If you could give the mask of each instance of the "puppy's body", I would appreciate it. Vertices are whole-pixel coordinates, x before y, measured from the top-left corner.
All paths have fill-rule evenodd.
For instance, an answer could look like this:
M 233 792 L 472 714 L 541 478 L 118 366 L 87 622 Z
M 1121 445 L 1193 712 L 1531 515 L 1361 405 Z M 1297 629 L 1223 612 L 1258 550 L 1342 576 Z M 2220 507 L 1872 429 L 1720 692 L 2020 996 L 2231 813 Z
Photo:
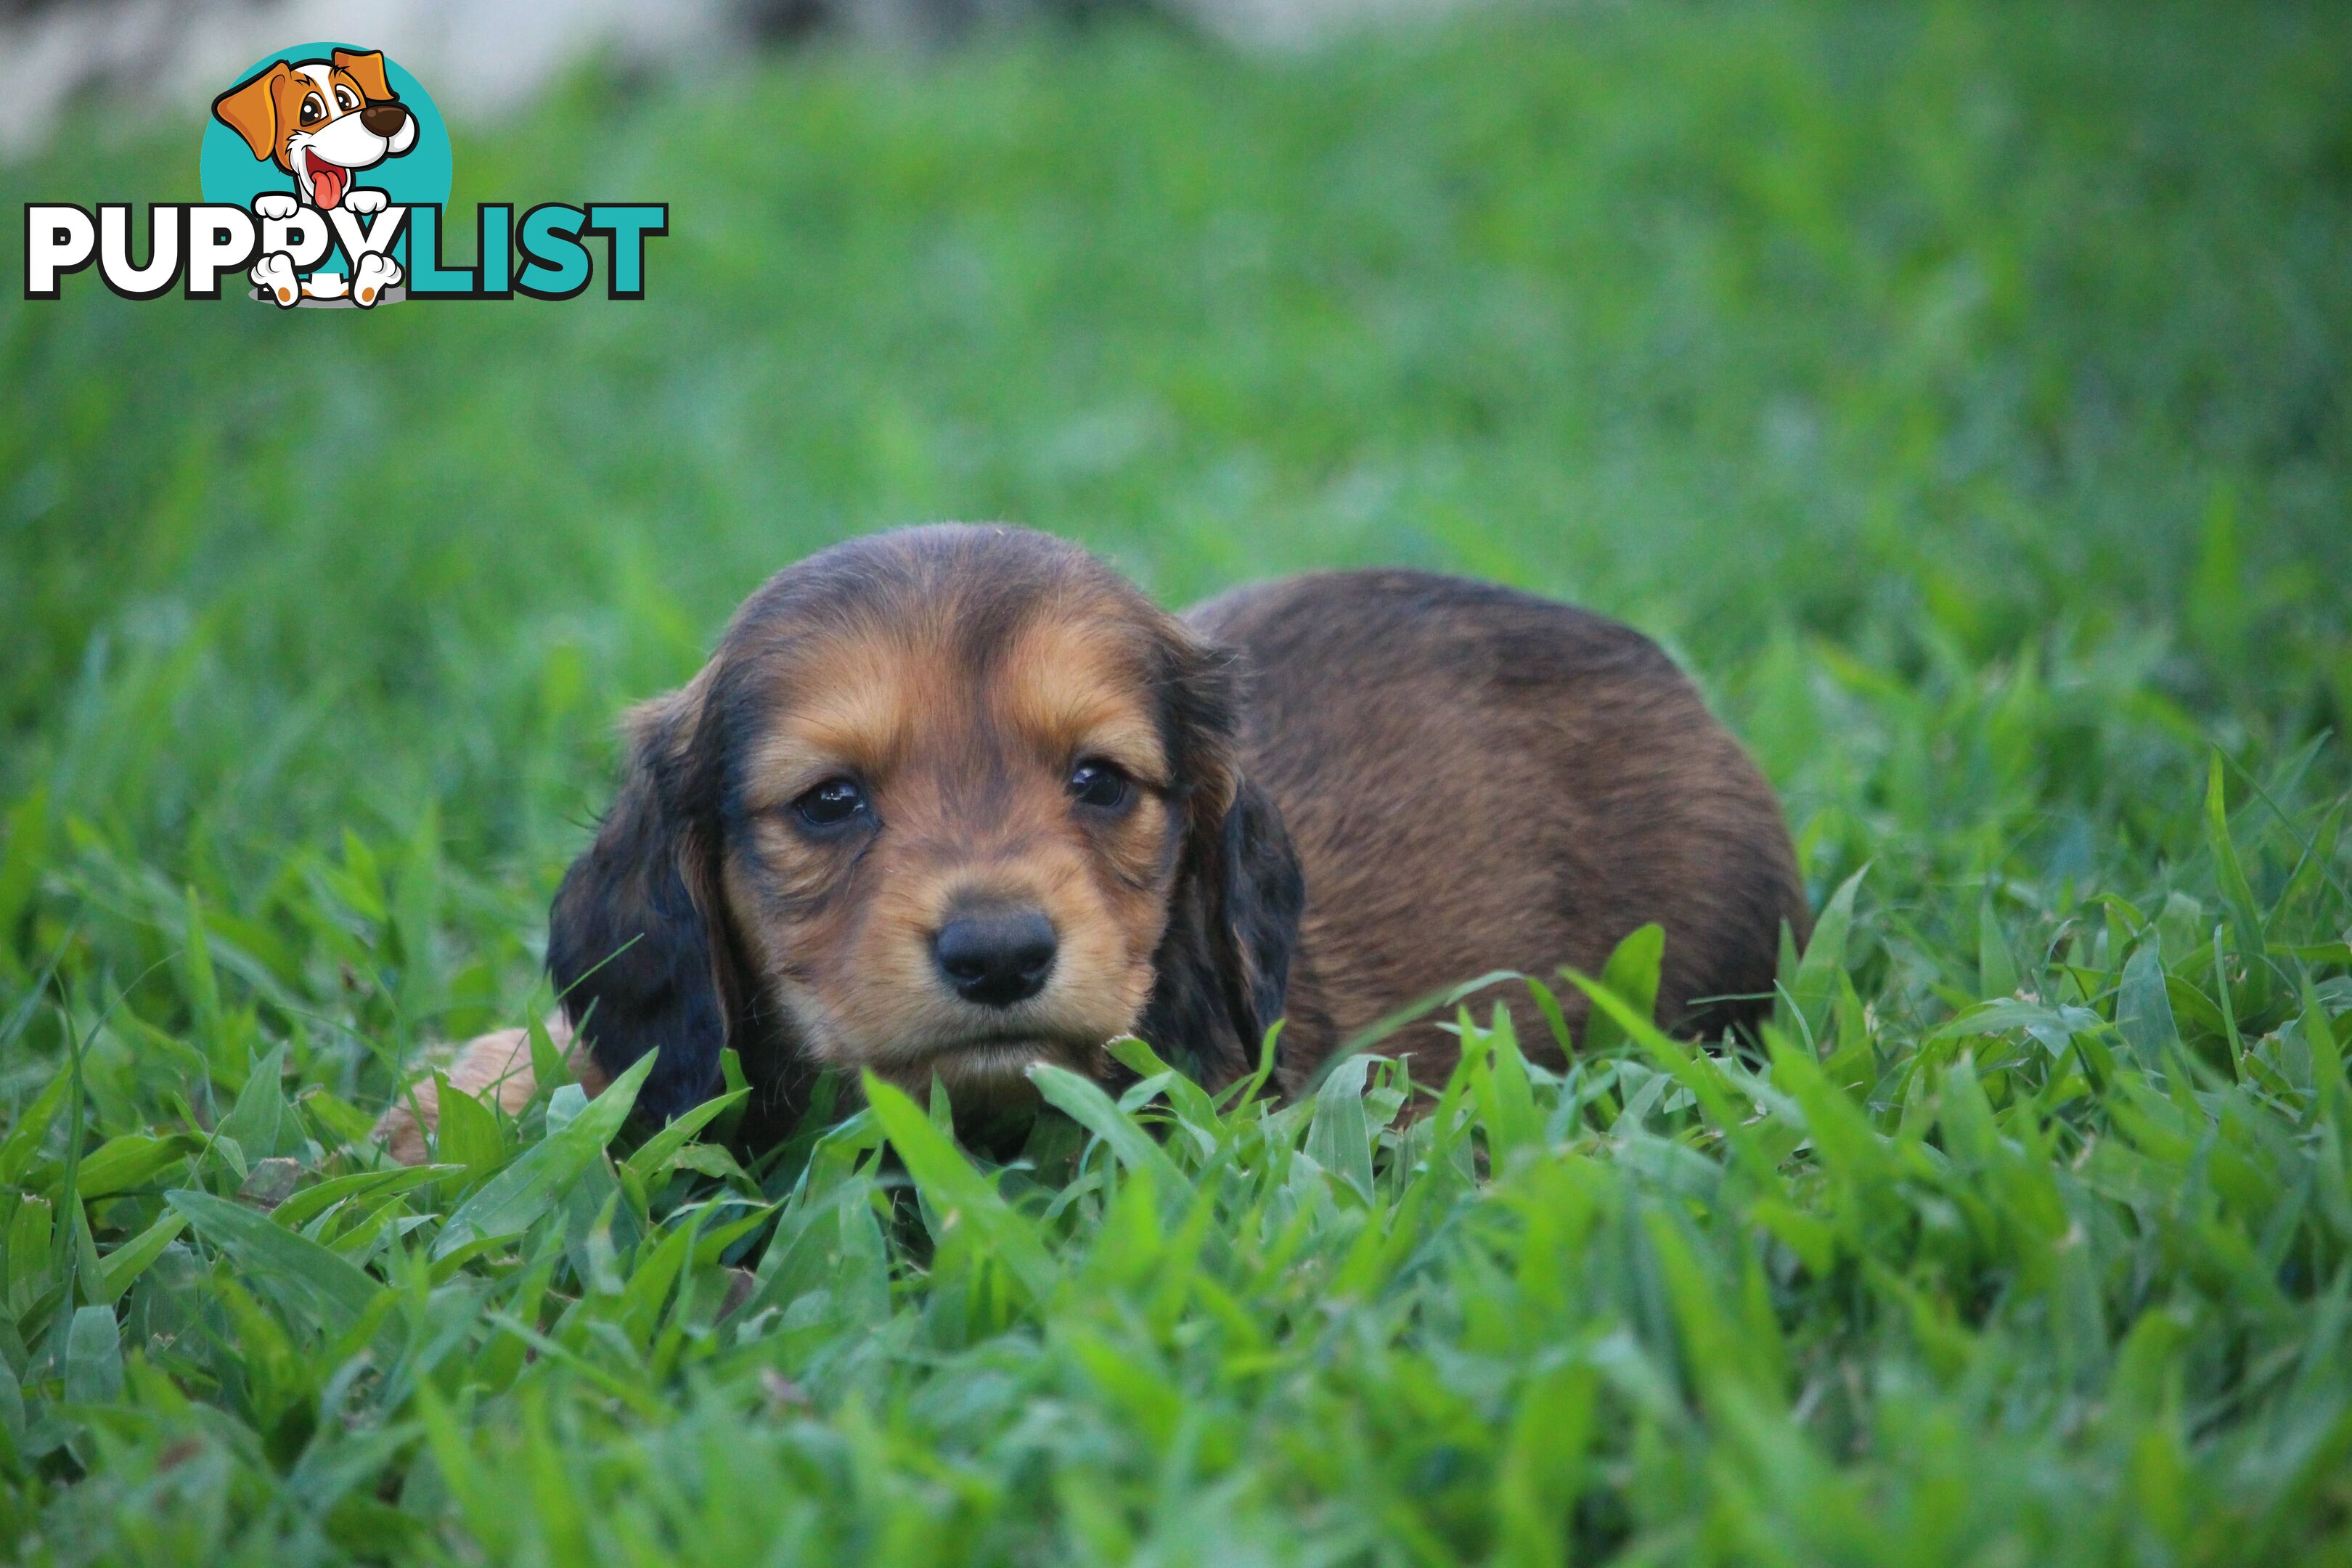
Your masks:
M 1666 930 L 1658 1016 L 1668 1027 L 1715 1029 L 1754 1017 L 1773 985 L 1780 923 L 1804 936 L 1808 914 L 1777 801 L 1738 745 L 1662 650 L 1626 626 L 1503 587 L 1418 572 L 1374 571 L 1316 575 L 1239 589 L 1188 611 L 1186 621 L 1242 657 L 1250 677 L 1243 728 L 1244 767 L 1273 798 L 1303 868 L 1307 903 L 1291 966 L 1278 1079 L 1296 1089 L 1335 1046 L 1408 1003 L 1498 969 L 1549 977 L 1564 963 L 1595 974 L 1623 935 L 1654 920 Z M 1426 1024 L 1380 1047 L 1411 1052 L 1417 1079 L 1442 1082 L 1456 1053 L 1453 1036 Z M 1582 994 L 1560 987 L 1570 1020 L 1584 1016 Z
M 1661 1019 L 1711 1029 L 1754 1016 L 1769 990 L 1783 922 L 1802 937 L 1806 912 L 1787 835 L 1769 789 L 1661 650 L 1624 626 L 1501 587 L 1403 571 L 1317 575 L 1237 591 L 1174 618 L 1076 546 L 1014 529 L 937 526 L 849 541 L 779 574 L 747 603 L 697 679 L 634 716 L 631 770 L 595 840 L 566 877 L 552 909 L 549 963 L 596 1082 L 659 1050 L 638 1105 L 661 1119 L 715 1093 L 726 1046 L 759 1090 L 745 1125 L 754 1140 L 788 1129 L 817 1069 L 869 1069 L 917 1089 L 941 1077 L 960 1107 L 1033 1103 L 1025 1068 L 1038 1060 L 1114 1076 L 1104 1042 L 1131 1030 L 1213 1087 L 1249 1071 L 1265 1029 L 1285 1018 L 1277 1081 L 1296 1090 L 1349 1034 L 1433 992 L 1494 971 L 1597 970 L 1624 934 L 1651 921 L 1666 930 Z M 1420 1082 L 1442 1081 L 1456 1055 L 1451 1036 L 1427 1022 L 1383 1047 L 1408 1053 Z M 490 1036 L 469 1049 L 452 1082 L 488 1081 L 516 1066 L 511 1038 Z M 403 1110 L 387 1126 L 404 1155 L 423 1146 Z

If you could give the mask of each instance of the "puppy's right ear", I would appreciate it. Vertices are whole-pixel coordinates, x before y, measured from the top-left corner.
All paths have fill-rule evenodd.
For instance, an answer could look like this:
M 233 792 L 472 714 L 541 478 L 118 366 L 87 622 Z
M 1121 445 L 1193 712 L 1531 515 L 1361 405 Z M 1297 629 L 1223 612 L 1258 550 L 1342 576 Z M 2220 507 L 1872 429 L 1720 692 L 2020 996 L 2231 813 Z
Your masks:
M 277 120 L 278 88 L 292 72 L 288 61 L 278 60 L 252 78 L 215 98 L 213 113 L 245 140 L 256 159 L 269 160 L 277 157 L 278 134 Z
M 725 969 L 731 948 L 718 922 L 712 838 L 694 808 L 690 741 L 700 714 L 704 680 L 646 705 L 632 716 L 633 748 L 627 775 L 591 847 L 570 867 L 551 907 L 548 963 L 565 1013 L 588 1041 L 595 1066 L 610 1079 L 650 1049 L 660 1053 L 637 1098 L 637 1110 L 660 1122 L 717 1093 L 733 982 Z
M 1169 668 L 1158 683 L 1169 704 L 1165 721 L 1174 765 L 1185 796 L 1184 844 L 1170 905 L 1168 927 L 1155 957 L 1155 983 L 1138 1031 L 1205 1082 L 1221 1088 L 1251 1069 L 1267 1031 L 1285 1012 L 1289 969 L 1304 907 L 1305 885 L 1298 860 L 1273 799 L 1241 773 L 1239 741 L 1242 683 L 1234 655 L 1179 632 L 1168 643 Z
M 388 83 L 383 55 L 379 51 L 351 51 L 337 48 L 331 53 L 333 67 L 349 71 L 361 85 L 363 96 L 369 102 L 396 101 L 396 94 Z

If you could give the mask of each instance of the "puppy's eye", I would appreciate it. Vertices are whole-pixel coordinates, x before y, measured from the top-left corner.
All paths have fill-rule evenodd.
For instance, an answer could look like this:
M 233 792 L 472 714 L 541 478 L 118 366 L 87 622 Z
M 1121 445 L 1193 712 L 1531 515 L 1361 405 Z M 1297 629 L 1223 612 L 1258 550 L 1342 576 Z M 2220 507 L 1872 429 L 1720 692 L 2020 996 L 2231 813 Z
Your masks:
M 1129 782 L 1126 775 L 1113 764 L 1097 759 L 1091 759 L 1081 763 L 1072 772 L 1067 785 L 1070 795 L 1082 805 L 1103 810 L 1113 810 L 1126 804 L 1129 792 Z
M 349 111 L 358 107 L 358 100 L 353 93 L 347 88 L 338 86 L 335 89 L 336 101 L 340 110 Z
M 299 123 L 306 125 L 316 123 L 324 117 L 325 110 L 323 102 L 316 93 L 306 95 L 299 112 Z
M 811 827 L 822 829 L 840 827 L 871 810 L 865 791 L 855 782 L 845 778 L 834 778 L 820 784 L 793 799 L 791 806 L 795 816 Z

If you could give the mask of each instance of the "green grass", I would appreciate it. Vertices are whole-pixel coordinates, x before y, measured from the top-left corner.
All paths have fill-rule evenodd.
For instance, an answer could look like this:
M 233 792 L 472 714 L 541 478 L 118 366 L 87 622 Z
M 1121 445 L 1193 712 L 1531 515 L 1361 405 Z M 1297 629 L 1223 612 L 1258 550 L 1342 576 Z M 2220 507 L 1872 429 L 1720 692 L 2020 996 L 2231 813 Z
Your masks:
M 1139 25 L 1004 39 L 917 65 L 823 51 L 672 88 L 592 76 L 510 127 L 460 126 L 457 199 L 667 198 L 647 301 L 314 312 L 112 300 L 84 276 L 47 306 L 0 275 L 0 1559 L 32 1561 L 1548 1563 L 2276 1563 L 2352 1553 L 2352 853 L 2343 838 L 2352 694 L 2352 15 L 2339 6 L 1815 6 L 1792 0 L 1490 17 L 1252 63 Z M 1011 1171 L 970 1164 L 916 1102 L 890 1096 L 746 1173 L 714 1122 L 629 1152 L 614 1098 L 452 1117 L 425 1177 L 380 1173 L 364 1130 L 425 1044 L 536 1015 L 544 900 L 611 784 L 617 710 L 689 674 L 731 605 L 770 570 L 843 533 L 929 516 L 1008 517 L 1087 539 L 1171 601 L 1298 566 L 1400 560 L 1499 576 L 1623 615 L 1675 647 L 1782 788 L 1823 920 L 1765 1053 L 1712 1056 L 1612 1015 L 1562 1076 L 1527 1065 L 1558 974 L 1463 1026 L 1469 1066 L 1410 1126 L 1387 1065 L 1294 1106 L 1052 1090 L 1071 1115 Z M 189 198 L 195 109 L 179 124 L 88 132 L 0 178 L 11 200 Z

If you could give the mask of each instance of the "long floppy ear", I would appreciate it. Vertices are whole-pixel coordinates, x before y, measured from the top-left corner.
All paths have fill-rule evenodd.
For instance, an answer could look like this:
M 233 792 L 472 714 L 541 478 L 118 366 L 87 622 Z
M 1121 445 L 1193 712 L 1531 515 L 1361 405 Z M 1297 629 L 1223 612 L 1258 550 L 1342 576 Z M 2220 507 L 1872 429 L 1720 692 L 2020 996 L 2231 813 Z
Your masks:
M 384 56 L 380 52 L 357 52 L 336 49 L 331 52 L 331 64 L 336 68 L 349 72 L 360 82 L 364 99 L 373 102 L 390 100 L 397 97 L 388 84 L 384 66 Z
M 1304 875 L 1272 798 L 1239 772 L 1236 743 L 1238 689 L 1230 655 L 1195 647 L 1170 688 L 1179 784 L 1189 792 L 1185 838 L 1166 932 L 1156 958 L 1155 986 L 1140 1030 L 1155 1047 L 1189 1056 L 1195 1075 L 1213 1084 L 1227 1081 L 1252 1068 L 1265 1032 L 1283 1014 L 1305 896 Z
M 1229 1011 L 1245 1050 L 1245 1066 L 1254 1058 L 1265 1034 L 1285 1012 L 1290 965 L 1305 902 L 1305 877 L 1274 801 L 1244 776 L 1239 780 L 1218 834 L 1217 867 L 1211 931 Z
M 287 60 L 278 60 L 247 80 L 215 98 L 212 112 L 244 139 L 256 159 L 273 160 L 278 154 L 277 101 L 278 86 L 292 71 Z
M 686 689 L 646 705 L 632 716 L 633 752 L 626 777 L 592 846 L 568 870 L 551 907 L 548 963 L 565 1013 L 587 1039 L 595 1065 L 609 1079 L 651 1049 L 660 1054 L 635 1102 L 639 1113 L 664 1121 L 718 1092 L 735 979 L 730 971 L 732 946 L 720 924 L 709 830 L 693 809 L 689 742 L 700 714 L 702 679 Z

